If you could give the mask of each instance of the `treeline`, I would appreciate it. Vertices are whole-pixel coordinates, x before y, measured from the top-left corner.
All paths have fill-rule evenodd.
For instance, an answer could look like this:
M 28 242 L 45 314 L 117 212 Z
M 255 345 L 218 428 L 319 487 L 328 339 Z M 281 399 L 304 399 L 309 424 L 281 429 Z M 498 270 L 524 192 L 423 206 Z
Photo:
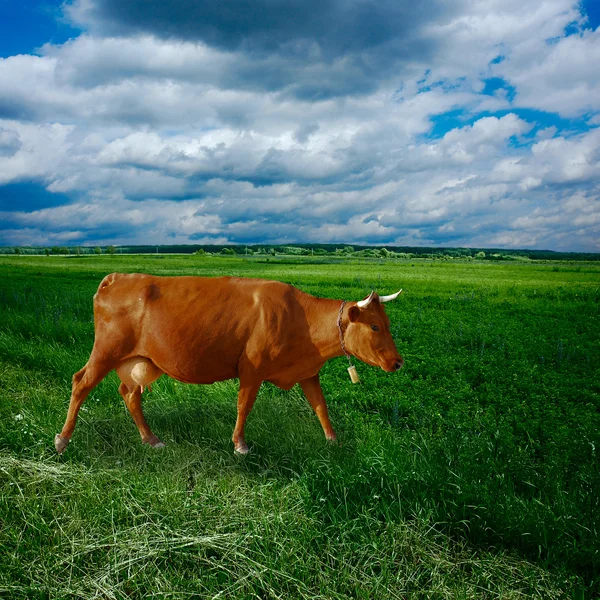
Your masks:
M 94 254 L 98 255 L 105 254 L 126 253 L 119 247 L 111 245 L 102 247 L 98 246 L 90 247 L 92 246 L 56 246 L 48 247 L 26 246 L 0 247 L 0 254 L 35 255 L 73 255 L 77 256 Z
M 425 259 L 448 260 L 454 259 L 471 260 L 514 261 L 550 260 L 593 261 L 600 261 L 600 253 L 558 252 L 547 250 L 525 250 L 503 249 L 414 247 L 402 246 L 368 246 L 325 244 L 309 244 L 277 245 L 253 244 L 251 245 L 147 245 L 125 246 L 63 246 L 41 247 L 28 246 L 18 247 L 0 247 L 0 254 L 45 255 L 60 255 L 77 256 L 111 254 L 179 254 L 249 256 L 318 256 L 391 259 Z

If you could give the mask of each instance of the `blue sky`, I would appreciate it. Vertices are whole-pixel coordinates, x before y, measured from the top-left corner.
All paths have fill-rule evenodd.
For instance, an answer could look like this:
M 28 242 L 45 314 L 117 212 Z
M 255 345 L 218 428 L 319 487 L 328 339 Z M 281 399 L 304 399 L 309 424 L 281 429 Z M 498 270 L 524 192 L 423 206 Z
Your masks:
M 23 2 L 0 0 L 0 245 L 298 242 L 528 248 L 599 252 L 600 243 L 600 3 L 561 0 L 409 1 L 269 0 L 178 1 L 152 0 L 91 0 Z

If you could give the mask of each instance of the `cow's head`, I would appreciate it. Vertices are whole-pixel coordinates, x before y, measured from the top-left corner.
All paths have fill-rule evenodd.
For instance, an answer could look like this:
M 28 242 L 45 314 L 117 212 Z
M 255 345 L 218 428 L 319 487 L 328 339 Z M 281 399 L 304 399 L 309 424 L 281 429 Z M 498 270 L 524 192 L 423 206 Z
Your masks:
M 371 365 L 380 367 L 384 370 L 390 372 L 396 371 L 402 368 L 404 362 L 396 347 L 390 331 L 390 321 L 383 308 L 383 303 L 393 300 L 400 294 L 402 290 L 393 295 L 379 297 L 374 291 L 366 298 L 350 306 L 348 310 L 348 318 L 349 322 L 344 333 L 344 341 L 347 350 L 359 359 Z

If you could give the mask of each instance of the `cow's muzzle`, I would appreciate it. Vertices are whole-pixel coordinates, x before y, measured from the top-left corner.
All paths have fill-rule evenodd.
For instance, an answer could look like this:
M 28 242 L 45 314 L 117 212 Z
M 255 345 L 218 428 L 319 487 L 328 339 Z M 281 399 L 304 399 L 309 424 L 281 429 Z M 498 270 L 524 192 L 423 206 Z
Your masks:
M 398 357 L 394 359 L 393 359 L 385 364 L 386 365 L 382 367 L 385 371 L 390 372 L 394 372 L 399 370 L 403 367 L 404 361 L 402 357 Z

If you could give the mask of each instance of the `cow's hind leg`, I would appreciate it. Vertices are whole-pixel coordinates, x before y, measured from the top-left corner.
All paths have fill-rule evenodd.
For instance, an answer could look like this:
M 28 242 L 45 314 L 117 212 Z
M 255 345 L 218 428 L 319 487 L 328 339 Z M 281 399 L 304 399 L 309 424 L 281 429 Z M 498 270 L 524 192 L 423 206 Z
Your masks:
M 72 381 L 72 391 L 66 420 L 61 432 L 55 436 L 55 445 L 56 451 L 60 454 L 64 451 L 70 440 L 76 424 L 78 414 L 81 406 L 91 390 L 112 370 L 113 366 L 105 363 L 93 362 L 91 358 L 86 365 L 81 370 L 74 374 Z
M 120 383 L 119 392 L 123 398 L 127 407 L 139 430 L 143 443 L 147 443 L 153 448 L 163 448 L 165 445 L 151 430 L 146 421 L 142 410 L 141 401 L 142 390 L 140 385 L 136 385 L 132 388 L 128 387 L 125 383 Z

